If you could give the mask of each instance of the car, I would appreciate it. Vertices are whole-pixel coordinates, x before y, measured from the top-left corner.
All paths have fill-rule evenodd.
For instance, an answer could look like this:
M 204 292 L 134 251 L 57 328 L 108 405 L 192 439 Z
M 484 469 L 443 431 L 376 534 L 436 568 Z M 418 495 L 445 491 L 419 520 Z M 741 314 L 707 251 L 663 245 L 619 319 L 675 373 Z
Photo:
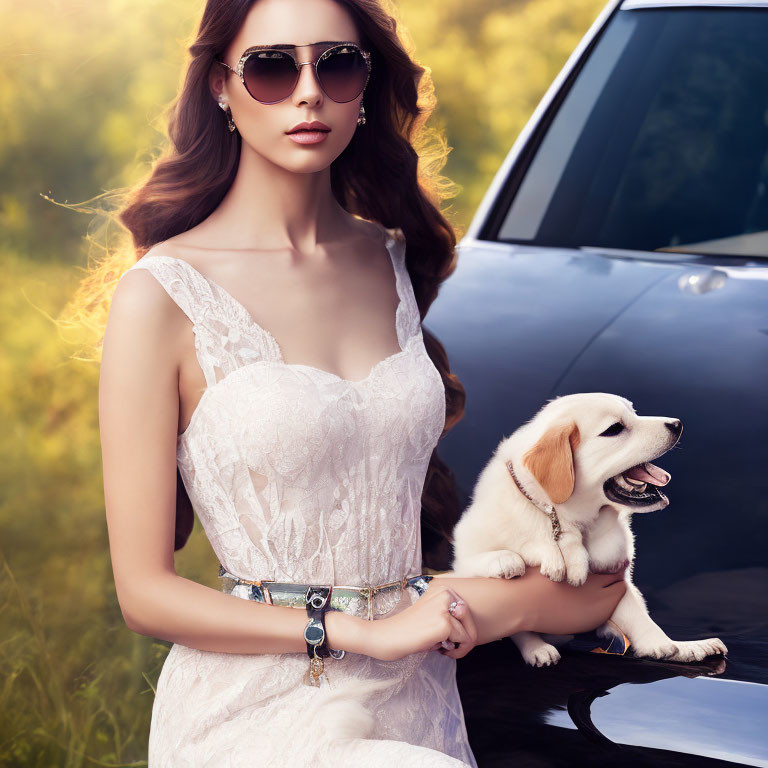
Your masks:
M 611 392 L 630 399 L 639 415 L 678 417 L 685 426 L 680 444 L 657 462 L 672 475 L 667 510 L 633 517 L 637 551 L 634 576 L 655 621 L 675 640 L 720 636 L 730 653 L 687 665 L 601 652 L 597 636 L 579 635 L 566 648 L 555 667 L 527 668 L 509 639 L 480 646 L 458 661 L 457 674 L 470 741 L 480 766 L 699 766 L 768 765 L 768 362 L 768 2 L 658 2 L 615 0 L 606 5 L 549 88 L 500 166 L 458 247 L 458 264 L 425 317 L 424 330 L 444 345 L 451 367 L 467 392 L 464 417 L 442 438 L 436 451 L 454 479 L 458 511 L 466 507 L 476 479 L 499 441 L 533 416 L 551 398 L 575 392 Z

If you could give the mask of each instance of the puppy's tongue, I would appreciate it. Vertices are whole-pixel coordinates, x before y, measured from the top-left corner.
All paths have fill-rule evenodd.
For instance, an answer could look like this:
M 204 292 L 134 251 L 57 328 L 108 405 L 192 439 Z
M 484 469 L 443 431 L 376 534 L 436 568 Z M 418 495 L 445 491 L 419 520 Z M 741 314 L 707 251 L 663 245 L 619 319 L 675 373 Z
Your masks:
M 670 481 L 671 477 L 669 473 L 657 466 L 649 462 L 635 466 L 623 473 L 625 477 L 631 478 L 638 481 L 650 483 L 657 486 L 665 486 Z

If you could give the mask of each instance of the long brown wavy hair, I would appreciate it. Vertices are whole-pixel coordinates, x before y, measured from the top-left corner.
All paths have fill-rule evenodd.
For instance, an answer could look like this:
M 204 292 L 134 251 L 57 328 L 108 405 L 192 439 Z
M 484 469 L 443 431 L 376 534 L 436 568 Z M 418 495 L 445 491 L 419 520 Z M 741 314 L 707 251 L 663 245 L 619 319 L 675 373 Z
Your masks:
M 437 295 L 440 284 L 455 270 L 457 234 L 439 208 L 442 199 L 454 196 L 458 187 L 439 173 L 450 151 L 441 133 L 425 126 L 436 105 L 431 74 L 412 57 L 413 43 L 398 31 L 397 9 L 385 0 L 334 0 L 346 8 L 356 23 L 363 47 L 371 52 L 372 71 L 365 93 L 366 121 L 331 167 L 332 193 L 348 213 L 404 231 L 407 264 L 422 321 Z M 215 58 L 223 53 L 236 35 L 255 0 L 207 0 L 195 39 L 187 49 L 191 55 L 179 94 L 168 108 L 168 144 L 145 178 L 135 188 L 110 194 L 121 202 L 115 217 L 130 235 L 122 249 L 110 250 L 87 272 L 68 310 L 82 321 L 100 313 L 103 321 L 114 286 L 126 267 L 155 244 L 194 227 L 214 212 L 235 179 L 242 143 L 239 132 L 230 135 L 225 119 L 208 89 L 208 75 Z M 422 550 L 424 566 L 437 570 L 450 568 L 452 529 L 460 513 L 452 475 L 435 450 L 428 466 L 422 499 Z M 424 344 L 444 383 L 446 394 L 446 420 L 443 436 L 464 414 L 465 389 L 450 370 L 444 346 L 424 327 Z M 194 512 L 177 469 L 177 490 L 175 551 L 184 546 L 193 528 Z

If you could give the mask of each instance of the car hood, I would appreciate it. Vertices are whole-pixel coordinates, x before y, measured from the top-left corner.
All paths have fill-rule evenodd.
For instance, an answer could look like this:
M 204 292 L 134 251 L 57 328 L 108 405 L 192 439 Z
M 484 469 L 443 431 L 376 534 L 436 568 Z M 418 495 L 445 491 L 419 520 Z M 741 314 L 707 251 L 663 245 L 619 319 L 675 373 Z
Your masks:
M 536 413 L 549 398 L 570 392 L 603 391 L 626 395 L 628 388 L 644 396 L 635 404 L 638 412 L 674 416 L 669 395 L 673 392 L 689 392 L 693 386 L 704 402 L 718 402 L 728 393 L 728 407 L 711 414 L 710 419 L 754 419 L 754 413 L 739 413 L 739 402 L 732 402 L 734 393 L 753 391 L 757 371 L 768 371 L 768 305 L 766 299 L 768 268 L 758 262 L 667 253 L 631 254 L 584 249 L 547 248 L 476 242 L 460 245 L 457 269 L 443 285 L 423 324 L 445 345 L 451 368 L 468 391 L 465 417 L 455 428 L 472 457 L 456 469 L 463 486 L 471 485 L 487 459 L 486 451 Z M 712 432 L 721 434 L 728 427 L 713 423 Z M 740 400 L 748 410 L 750 397 Z M 445 439 L 449 453 L 454 447 Z

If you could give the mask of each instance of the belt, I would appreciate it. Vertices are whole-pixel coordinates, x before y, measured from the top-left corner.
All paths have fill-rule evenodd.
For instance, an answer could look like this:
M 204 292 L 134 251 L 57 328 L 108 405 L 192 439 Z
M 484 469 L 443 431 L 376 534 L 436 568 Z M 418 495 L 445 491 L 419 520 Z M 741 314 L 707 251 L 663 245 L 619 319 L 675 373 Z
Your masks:
M 330 587 L 329 609 L 341 611 L 373 620 L 374 616 L 387 613 L 394 608 L 400 598 L 401 591 L 406 588 L 413 588 L 421 597 L 434 575 L 423 573 L 395 581 L 375 586 L 321 585 Z M 310 584 L 262 580 L 253 581 L 241 578 L 231 573 L 219 564 L 219 577 L 223 583 L 222 590 L 239 597 L 274 605 L 306 609 L 306 595 Z

